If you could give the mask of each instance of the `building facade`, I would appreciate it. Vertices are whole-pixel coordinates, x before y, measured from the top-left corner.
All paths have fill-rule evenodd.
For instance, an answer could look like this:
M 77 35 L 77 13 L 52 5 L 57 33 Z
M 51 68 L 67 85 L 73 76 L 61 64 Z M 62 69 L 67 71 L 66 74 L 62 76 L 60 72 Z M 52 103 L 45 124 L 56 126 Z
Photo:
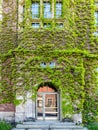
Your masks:
M 8 120 L 12 120 L 18 122 L 30 119 L 39 120 L 55 120 L 72 119 L 76 122 L 88 122 L 90 118 L 91 120 L 98 119 L 95 116 L 98 111 L 97 109 L 98 101 L 97 77 L 98 59 L 98 44 L 96 27 L 97 25 L 97 17 L 98 13 L 97 8 L 97 1 L 89 0 L 66 0 L 50 0 L 11 0 L 7 1 L 5 0 L 1 0 L 0 7 L 0 58 L 0 75 L 1 73 L 0 80 L 1 80 L 0 87 L 0 97 L 1 101 L 0 108 L 0 115 L 1 119 Z M 93 17 L 95 12 L 95 18 Z

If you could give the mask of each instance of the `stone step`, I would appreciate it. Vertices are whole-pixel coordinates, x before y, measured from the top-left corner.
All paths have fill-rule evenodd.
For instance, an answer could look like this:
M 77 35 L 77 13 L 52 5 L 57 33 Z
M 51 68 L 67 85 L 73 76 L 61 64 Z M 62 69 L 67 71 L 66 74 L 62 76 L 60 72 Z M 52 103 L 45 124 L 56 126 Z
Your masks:
M 23 122 L 23 124 L 17 124 L 15 129 L 14 127 L 12 130 L 83 130 L 83 127 L 78 125 L 73 124 L 75 123 L 67 122 L 69 123 L 65 122 Z
M 26 125 L 37 125 L 35 124 L 39 125 L 43 125 L 41 124 L 46 125 L 48 125 L 46 124 L 51 125 L 59 125 L 72 126 L 76 124 L 72 122 L 49 122 L 45 121 L 43 122 L 24 122 L 21 124 Z
M 24 129 L 12 128 L 14 129 L 10 129 L 13 130 L 26 130 Z
M 84 130 L 83 128 L 81 129 L 77 129 L 79 128 L 75 129 L 77 128 L 73 129 L 75 128 L 71 129 L 48 129 L 50 128 L 44 129 L 28 129 L 30 128 L 26 129 L 19 129 L 15 128 L 11 130 Z
M 55 126 L 41 125 L 42 126 L 37 125 L 31 126 L 33 125 L 22 125 L 24 126 L 20 125 L 22 126 L 19 125 L 17 126 L 16 127 L 16 128 L 21 129 L 41 129 L 39 128 L 44 129 L 82 129 L 84 127 L 78 126 Z

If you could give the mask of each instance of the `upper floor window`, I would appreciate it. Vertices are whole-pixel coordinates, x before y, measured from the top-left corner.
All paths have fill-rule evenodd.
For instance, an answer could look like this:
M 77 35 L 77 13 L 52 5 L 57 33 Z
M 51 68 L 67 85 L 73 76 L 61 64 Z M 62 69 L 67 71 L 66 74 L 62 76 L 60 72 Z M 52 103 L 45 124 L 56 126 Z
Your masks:
M 39 18 L 40 14 L 40 6 L 39 2 L 33 2 L 32 5 L 32 18 Z
M 51 6 L 49 2 L 44 2 L 44 18 L 51 18 L 52 14 L 51 10 Z
M 38 23 L 32 23 L 32 27 L 35 28 L 35 29 L 40 27 L 40 24 Z
M 38 2 L 34 1 L 36 2 L 32 2 L 32 17 L 33 19 L 40 18 L 40 16 L 43 16 L 43 18 L 61 18 L 62 16 L 62 4 L 61 0 L 59 1 L 53 2 L 55 1 L 52 2 L 45 0 L 44 1 L 43 3 L 42 0 L 41 0 Z
M 48 0 L 43 0 L 45 1 L 41 0 L 38 0 L 40 1 L 36 0 L 35 1 L 33 0 L 32 1 L 31 11 L 32 13 L 32 21 L 35 21 L 32 23 L 32 27 L 35 28 L 41 28 L 39 27 L 48 28 L 54 27 L 58 28 L 62 28 L 63 27 L 63 23 L 60 21 L 62 17 L 62 0 L 55 0 L 57 1 L 51 0 L 52 1 Z
M 56 3 L 56 18 L 61 18 L 62 14 L 62 3 L 60 2 L 58 3 Z
M 56 28 L 63 28 L 63 23 L 56 23 Z
M 95 23 L 97 27 L 98 25 L 98 11 L 95 11 Z
M 51 26 L 51 24 L 49 23 L 44 23 L 43 26 L 45 28 L 50 28 Z

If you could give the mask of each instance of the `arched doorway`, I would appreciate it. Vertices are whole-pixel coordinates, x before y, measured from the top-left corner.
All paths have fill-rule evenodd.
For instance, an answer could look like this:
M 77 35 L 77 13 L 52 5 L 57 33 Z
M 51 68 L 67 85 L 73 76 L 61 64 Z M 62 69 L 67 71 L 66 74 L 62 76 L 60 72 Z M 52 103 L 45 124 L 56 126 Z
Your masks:
M 59 105 L 60 107 L 59 100 L 59 94 L 57 90 L 56 91 L 55 87 L 46 85 L 42 86 L 40 86 L 38 90 L 37 96 L 36 107 L 36 114 L 37 120 L 58 120 L 60 119 L 60 115 L 59 112 L 60 114 L 59 110 L 60 112 L 59 107 L 60 109 Z

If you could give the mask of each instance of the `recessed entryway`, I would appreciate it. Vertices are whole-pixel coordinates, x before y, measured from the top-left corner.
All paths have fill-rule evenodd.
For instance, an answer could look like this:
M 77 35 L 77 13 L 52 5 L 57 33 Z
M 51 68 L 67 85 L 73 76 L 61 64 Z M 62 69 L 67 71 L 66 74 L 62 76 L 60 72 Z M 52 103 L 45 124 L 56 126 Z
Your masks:
M 37 120 L 59 120 L 60 116 L 59 107 L 60 109 L 59 95 L 58 91 L 53 87 L 47 86 L 41 86 L 43 87 L 39 87 L 37 95 L 36 106 L 36 112 Z

